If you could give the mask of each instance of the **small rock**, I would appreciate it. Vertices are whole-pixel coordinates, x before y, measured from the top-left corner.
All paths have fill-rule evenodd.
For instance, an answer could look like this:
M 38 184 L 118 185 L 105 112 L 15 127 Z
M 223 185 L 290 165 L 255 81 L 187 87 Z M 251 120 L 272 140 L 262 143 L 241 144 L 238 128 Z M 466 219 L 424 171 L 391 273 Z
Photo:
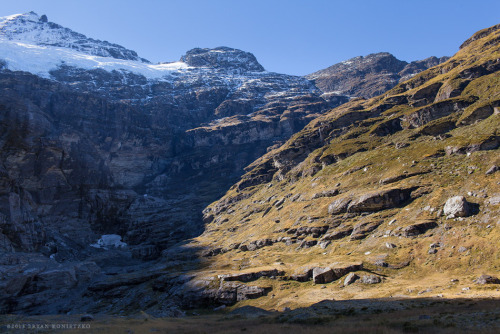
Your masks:
M 380 281 L 382 281 L 380 277 L 375 275 L 366 275 L 361 278 L 361 282 L 365 284 L 377 284 L 382 282 Z
M 467 251 L 467 248 L 462 246 L 460 248 L 459 246 L 458 252 L 462 253 Z
M 432 292 L 432 289 L 431 288 L 427 288 L 429 289 L 422 290 L 418 292 L 419 295 L 427 293 Z
M 462 288 L 463 291 L 467 291 L 470 290 L 470 287 L 466 287 Z
M 395 146 L 396 149 L 401 149 L 410 145 L 408 143 L 400 142 L 401 143 L 396 143 Z
M 487 175 L 492 174 L 498 171 L 499 169 L 500 168 L 496 165 L 494 165 L 487 170 L 485 174 Z
M 459 280 L 457 279 L 451 279 L 451 282 L 454 283 L 459 282 Z
M 437 249 L 434 248 L 430 248 L 428 252 L 428 254 L 433 254 L 437 253 Z
M 89 314 L 84 314 L 86 315 L 82 315 L 80 319 L 81 322 L 89 322 L 94 320 L 94 317 L 93 316 Z
M 226 308 L 226 305 L 222 305 L 213 309 L 215 310 L 213 311 L 217 311 L 222 310 Z
M 382 260 L 378 260 L 374 262 L 375 267 L 376 266 L 383 267 L 388 267 L 389 265 L 388 263 Z
M 396 246 L 396 245 L 392 243 L 386 242 L 385 244 L 386 248 L 392 249 L 397 247 Z

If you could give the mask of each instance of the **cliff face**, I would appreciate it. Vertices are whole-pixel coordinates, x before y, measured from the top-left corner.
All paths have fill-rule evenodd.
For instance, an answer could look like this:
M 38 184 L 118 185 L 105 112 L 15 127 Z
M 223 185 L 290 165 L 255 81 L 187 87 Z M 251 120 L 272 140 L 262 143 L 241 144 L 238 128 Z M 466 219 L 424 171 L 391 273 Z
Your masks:
M 330 107 L 346 101 L 345 96 L 329 102 L 320 97 L 320 91 L 305 78 L 265 71 L 252 54 L 227 47 L 191 50 L 176 63 L 151 64 L 121 46 L 94 40 L 51 22 L 32 13 L 0 19 L 0 106 L 1 146 L 0 203 L 0 249 L 4 294 L 0 297 L 3 312 L 33 312 L 46 306 L 49 298 L 60 296 L 63 306 L 54 302 L 49 308 L 53 313 L 65 308 L 92 307 L 94 301 L 76 305 L 71 296 L 81 296 L 81 291 L 92 282 L 100 282 L 118 274 L 142 269 L 141 262 L 157 259 L 165 249 L 202 232 L 202 209 L 225 192 L 241 175 L 245 166 L 266 152 L 268 146 L 282 142 Z M 145 266 L 154 267 L 154 261 Z
M 249 282 L 260 276 L 259 284 L 273 290 L 271 295 L 254 300 L 251 305 L 272 308 L 304 306 L 328 298 L 343 299 L 400 296 L 460 296 L 471 289 L 475 297 L 498 296 L 498 292 L 482 287 L 485 275 L 494 275 L 498 266 L 499 253 L 497 245 L 500 211 L 499 137 L 500 119 L 500 25 L 479 32 L 463 44 L 459 52 L 447 61 L 416 75 L 380 96 L 368 100 L 355 99 L 318 117 L 284 144 L 258 159 L 247 168 L 247 172 L 224 196 L 203 211 L 207 229 L 192 243 L 203 250 L 208 268 L 196 273 L 198 282 L 204 277 L 219 274 L 222 292 L 226 280 Z
M 146 309 L 158 315 L 178 315 L 178 308 L 218 303 L 225 294 L 228 302 L 258 297 L 267 293 L 269 287 L 228 285 L 221 291 L 207 288 L 206 281 L 193 280 L 192 270 L 201 270 L 206 258 L 199 259 L 199 253 L 216 255 L 220 241 L 207 238 L 212 227 L 204 234 L 199 244 L 186 242 L 204 231 L 202 209 L 222 196 L 244 174 L 244 168 L 261 156 L 237 187 L 241 193 L 234 199 L 229 195 L 216 205 L 221 208 L 252 195 L 246 191 L 278 177 L 283 179 L 307 153 L 343 128 L 371 115 L 362 101 L 351 101 L 345 108 L 360 108 L 358 113 L 346 112 L 339 123 L 320 130 L 319 138 L 305 136 L 309 144 L 286 153 L 287 158 L 273 162 L 267 158 L 278 147 L 307 124 L 332 108 L 348 101 L 349 97 L 337 94 L 326 96 L 309 79 L 265 71 L 251 53 L 225 47 L 189 50 L 178 62 L 153 64 L 122 46 L 92 39 L 55 24 L 33 13 L 0 18 L 0 264 L 1 282 L 0 309 L 4 312 L 132 312 Z M 207 209 L 204 220 L 227 224 L 222 215 L 227 209 Z M 439 91 L 439 96 L 457 96 L 466 84 L 460 83 Z M 425 89 L 409 98 L 415 104 L 428 104 L 428 93 Z M 408 116 L 408 122 L 418 127 L 422 117 Z M 247 203 L 249 212 L 261 212 L 251 203 Z M 234 232 L 240 227 L 236 225 L 229 228 Z M 315 174 L 317 165 L 307 173 Z M 358 71 L 371 71 L 366 66 Z

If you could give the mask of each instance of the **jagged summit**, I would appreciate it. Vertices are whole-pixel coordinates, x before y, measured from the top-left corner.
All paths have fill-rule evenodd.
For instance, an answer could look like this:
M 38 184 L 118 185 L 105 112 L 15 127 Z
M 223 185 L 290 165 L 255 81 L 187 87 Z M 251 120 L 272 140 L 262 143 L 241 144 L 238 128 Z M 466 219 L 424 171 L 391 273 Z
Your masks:
M 432 57 L 422 60 L 409 63 L 398 59 L 393 55 L 387 52 L 382 52 L 361 56 L 355 57 L 310 74 L 305 77 L 314 82 L 326 94 L 347 95 L 351 97 L 359 97 L 370 98 L 378 95 L 390 89 L 400 82 L 409 79 L 414 75 L 422 71 L 446 61 L 449 57 Z
M 136 52 L 125 48 L 122 46 L 103 41 L 93 39 L 52 22 L 49 22 L 46 15 L 40 16 L 36 13 L 32 11 L 24 14 L 17 14 L 0 18 L 0 38 L 3 39 L 42 46 L 50 46 L 66 48 L 94 56 L 106 57 L 110 57 L 118 59 L 138 61 L 148 63 L 149 61 L 138 56 Z
M 354 66 L 359 71 L 373 72 L 386 70 L 387 71 L 398 71 L 402 70 L 407 63 L 403 61 L 399 60 L 393 55 L 387 52 L 376 53 L 370 54 L 366 56 L 361 56 L 355 57 L 331 66 L 323 70 L 317 71 L 309 76 L 320 76 L 333 71 L 341 69 L 352 69 Z
M 213 49 L 207 48 L 195 48 L 188 51 L 180 60 L 194 67 L 210 67 L 230 70 L 260 72 L 266 71 L 265 70 L 262 65 L 259 64 L 255 56 L 251 53 L 236 49 L 227 47 L 218 47 Z

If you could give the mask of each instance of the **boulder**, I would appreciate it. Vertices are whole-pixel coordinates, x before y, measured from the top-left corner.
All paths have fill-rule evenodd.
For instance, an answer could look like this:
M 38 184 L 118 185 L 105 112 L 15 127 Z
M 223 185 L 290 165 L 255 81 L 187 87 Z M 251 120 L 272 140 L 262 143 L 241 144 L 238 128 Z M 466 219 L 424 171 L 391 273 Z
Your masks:
M 332 267 L 332 269 L 335 275 L 335 279 L 338 279 L 351 272 L 358 271 L 363 269 L 363 264 L 361 263 L 353 263 L 355 264 L 342 265 L 338 265 L 334 267 Z
M 239 301 L 258 298 L 267 294 L 267 292 L 271 290 L 271 288 L 262 287 L 254 286 L 245 286 L 243 285 L 238 287 L 237 292 L 237 301 Z
M 376 260 L 374 263 L 375 266 L 382 267 L 389 267 L 389 264 L 383 260 Z
M 344 281 L 344 286 L 347 286 L 353 283 L 360 278 L 359 276 L 354 273 L 350 272 L 346 277 Z
M 411 198 L 411 192 L 416 188 L 404 189 L 394 188 L 396 189 L 391 189 L 379 191 L 376 191 L 365 194 L 354 200 L 348 205 L 347 212 L 372 212 L 397 207 Z
M 300 282 L 306 282 L 310 280 L 311 279 L 313 270 L 309 268 L 302 268 L 302 269 L 295 273 L 290 276 L 291 279 Z
M 325 268 L 316 267 L 312 269 L 312 278 L 315 284 L 322 284 L 329 283 L 342 277 L 352 272 L 362 270 L 363 266 L 362 263 L 353 263 L 355 264 L 340 265 L 336 265 Z
M 312 197 L 312 199 L 316 199 L 324 197 L 332 197 L 336 196 L 339 192 L 338 189 L 331 189 L 333 190 L 329 190 L 318 193 L 315 193 Z
M 361 277 L 361 282 L 365 284 L 377 284 L 382 282 L 382 281 L 381 277 L 374 275 L 366 275 Z
M 312 278 L 314 283 L 317 284 L 323 284 L 332 282 L 335 278 L 335 275 L 332 269 L 327 267 L 328 268 L 321 268 L 317 267 L 313 269 L 312 274 Z
M 226 281 L 232 281 L 249 282 L 255 280 L 256 280 L 262 277 L 266 277 L 271 278 L 284 275 L 284 271 L 283 271 L 277 269 L 273 269 L 269 270 L 263 270 L 255 272 L 243 273 L 223 275 L 218 276 Z
M 405 237 L 410 237 L 419 235 L 424 233 L 428 230 L 436 227 L 439 225 L 434 221 L 423 221 L 404 227 L 401 234 L 401 235 Z
M 443 208 L 443 212 L 445 216 L 452 218 L 459 217 L 468 217 L 471 213 L 471 207 L 469 202 L 462 196 L 455 196 L 448 199 L 445 204 Z
M 349 235 L 353 232 L 353 228 L 352 226 L 340 225 L 331 232 L 326 234 L 322 237 L 322 240 L 334 240 L 341 239 Z
M 485 174 L 488 175 L 492 174 L 496 172 L 500 169 L 497 165 L 494 165 L 492 166 L 487 170 Z
M 352 199 L 348 198 L 342 198 L 334 201 L 328 206 L 328 213 L 332 215 L 336 215 L 338 214 L 347 212 L 348 207 Z
M 309 248 L 315 246 L 317 244 L 317 240 L 307 240 L 305 239 L 301 241 L 298 247 L 299 248 Z
M 230 305 L 234 304 L 239 301 L 258 298 L 267 294 L 273 288 L 268 287 L 248 286 L 243 284 L 233 283 L 224 283 L 216 290 L 212 289 L 204 290 L 203 293 L 204 297 L 210 301 L 226 305 Z
M 352 240 L 357 240 L 365 238 L 368 234 L 377 228 L 381 223 L 382 222 L 362 222 L 355 225 L 350 238 Z
M 496 277 L 489 275 L 481 275 L 476 281 L 477 284 L 500 284 L 500 279 Z

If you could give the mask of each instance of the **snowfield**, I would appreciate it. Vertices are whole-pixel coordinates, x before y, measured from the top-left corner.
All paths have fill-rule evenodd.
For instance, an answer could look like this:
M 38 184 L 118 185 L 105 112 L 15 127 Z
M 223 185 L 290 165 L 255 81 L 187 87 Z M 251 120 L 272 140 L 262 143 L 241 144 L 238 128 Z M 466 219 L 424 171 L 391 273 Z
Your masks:
M 149 79 L 159 79 L 175 71 L 180 71 L 191 68 L 187 64 L 179 62 L 156 64 L 150 64 L 142 62 L 89 55 L 68 49 L 64 48 L 48 46 L 42 46 L 15 41 L 7 40 L 0 38 L 0 59 L 6 60 L 7 68 L 13 71 L 26 71 L 45 78 L 51 78 L 50 71 L 55 70 L 62 65 L 90 70 L 95 69 L 102 69 L 109 72 L 114 71 L 127 71 L 142 75 Z

